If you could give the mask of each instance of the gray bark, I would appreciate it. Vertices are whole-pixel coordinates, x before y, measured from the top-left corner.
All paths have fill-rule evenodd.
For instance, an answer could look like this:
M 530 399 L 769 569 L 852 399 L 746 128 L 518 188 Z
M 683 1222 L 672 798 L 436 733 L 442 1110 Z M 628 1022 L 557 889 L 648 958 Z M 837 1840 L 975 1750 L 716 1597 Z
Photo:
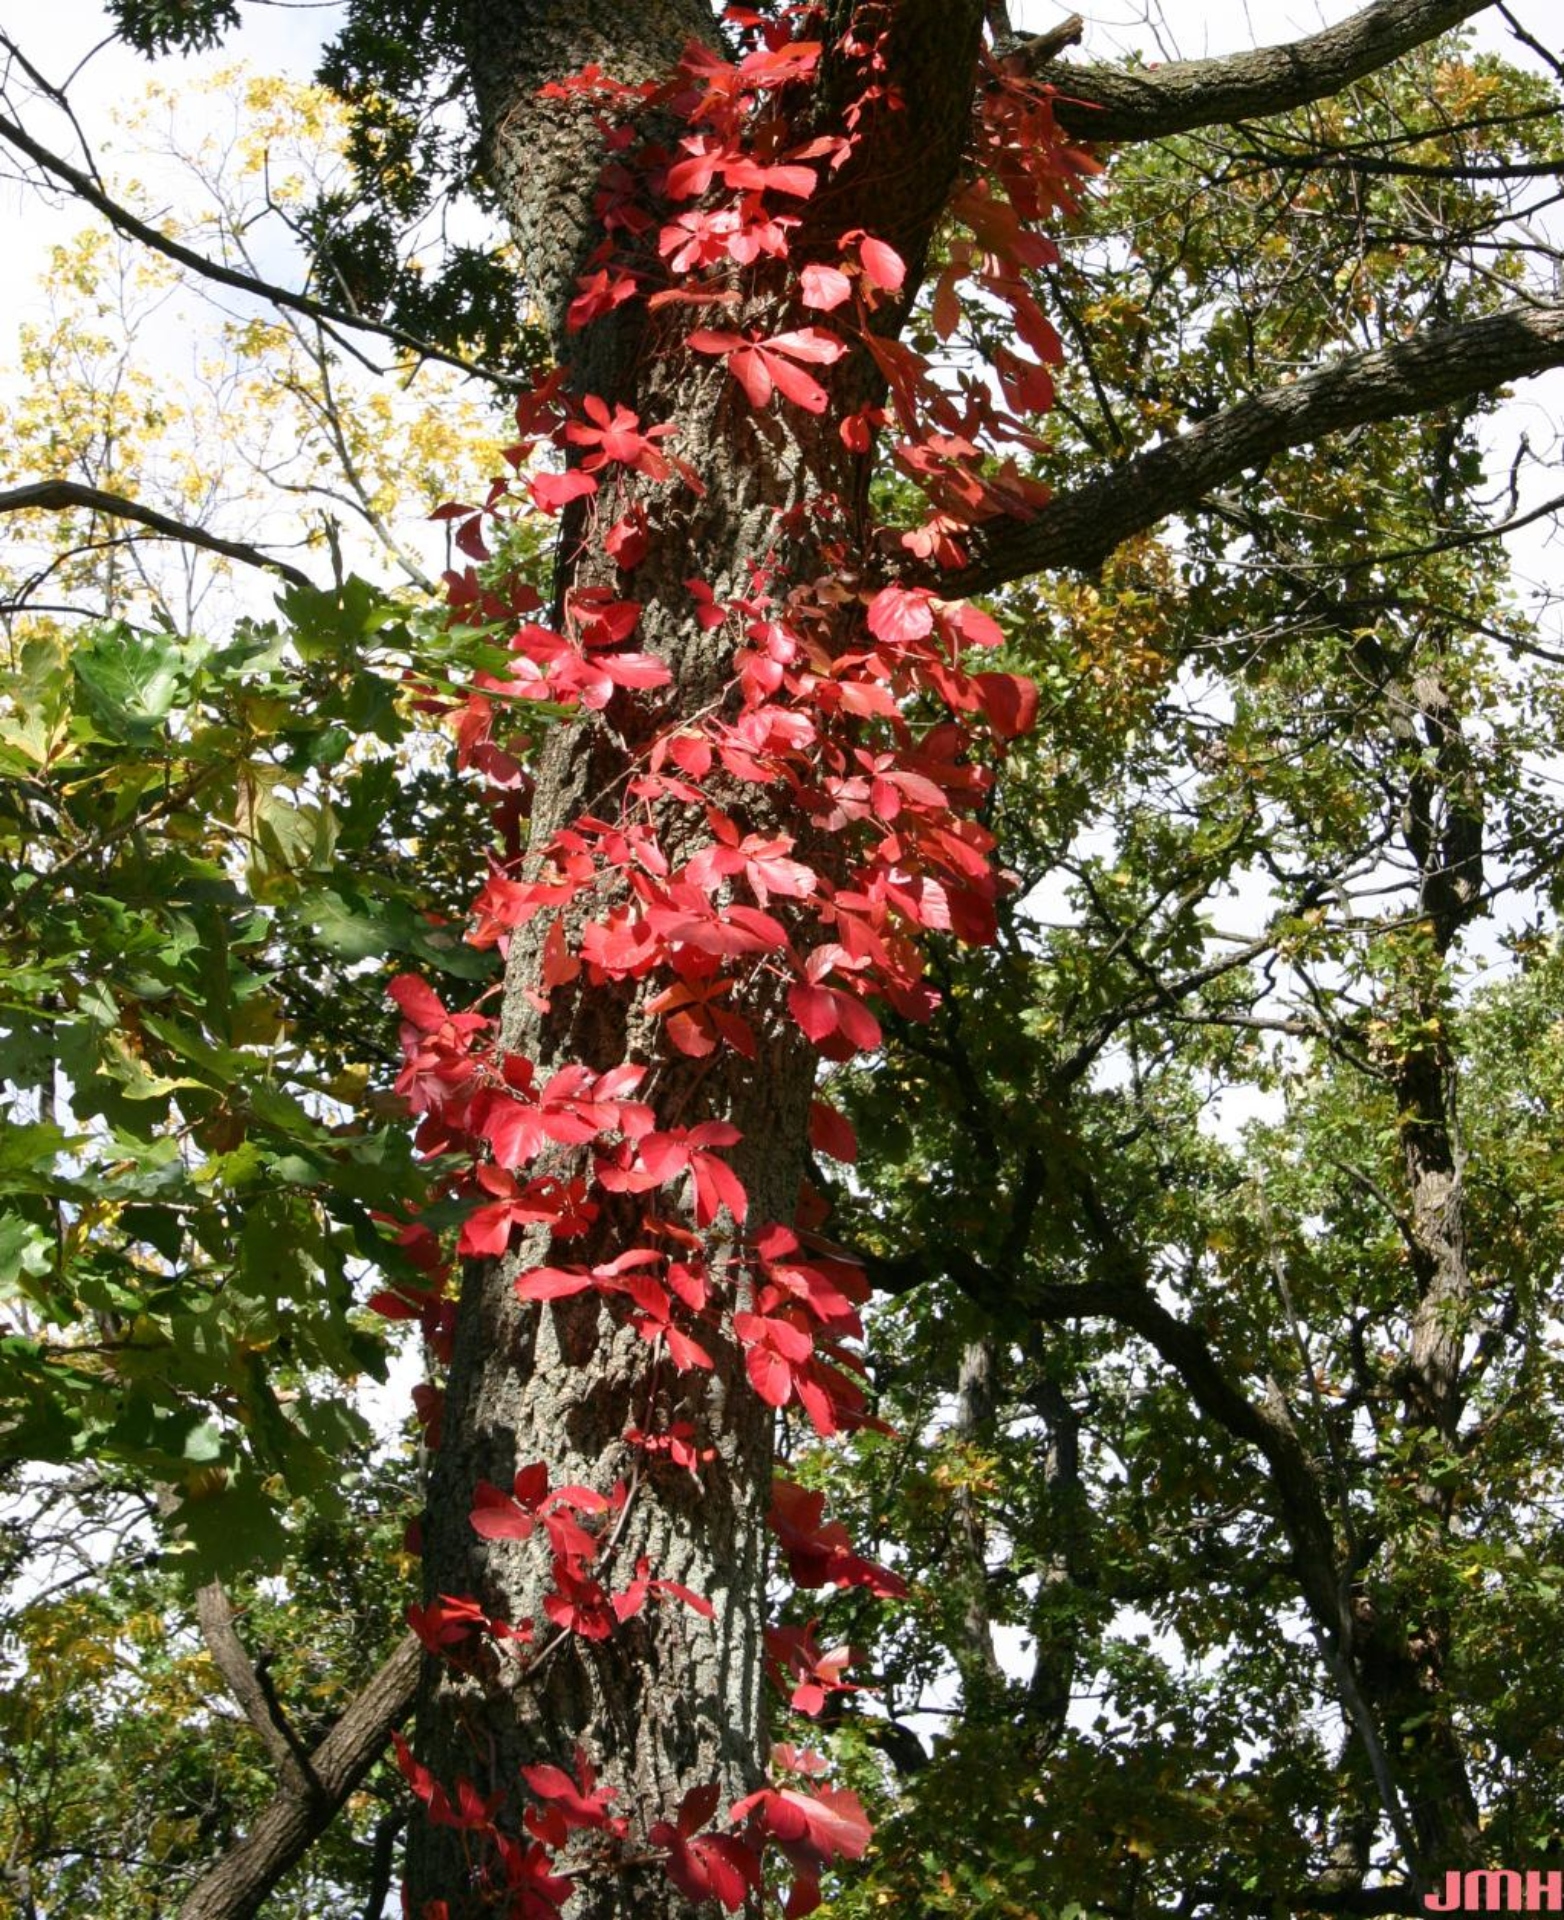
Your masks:
M 624 397 L 648 424 L 678 421 L 681 451 L 700 467 L 707 495 L 645 491 L 652 526 L 650 554 L 623 583 L 604 559 L 563 545 L 560 582 L 618 584 L 645 608 L 637 641 L 669 662 L 676 681 L 656 713 L 630 708 L 554 732 L 541 759 L 532 845 L 611 795 L 638 739 L 724 696 L 732 644 L 698 629 L 682 581 L 699 575 L 722 597 L 750 589 L 749 560 L 771 553 L 784 570 L 779 590 L 811 583 L 828 565 L 812 532 L 783 532 L 777 514 L 823 492 L 860 511 L 862 468 L 826 424 L 791 409 L 754 413 L 724 369 L 681 350 L 688 320 L 636 319 L 604 330 L 607 348 L 565 332 L 562 312 L 596 240 L 591 191 L 602 156 L 591 116 L 537 99 L 537 85 L 595 59 L 619 78 L 667 69 L 704 10 L 676 3 L 629 10 L 583 4 L 468 8 L 467 29 L 494 180 L 576 389 Z M 726 1804 L 755 1786 L 766 1757 L 761 1635 L 773 1415 L 746 1384 L 735 1343 L 723 1341 L 715 1377 L 660 1390 L 669 1417 L 694 1417 L 717 1452 L 698 1485 L 679 1470 L 658 1471 L 640 1487 L 616 1550 L 608 1584 L 622 1585 L 638 1557 L 714 1602 L 711 1623 L 677 1606 L 650 1611 L 605 1642 L 566 1641 L 526 1679 L 499 1659 L 467 1673 L 428 1662 L 419 1705 L 419 1756 L 447 1785 L 463 1774 L 485 1793 L 514 1790 L 521 1764 L 568 1761 L 579 1745 L 637 1823 L 669 1816 L 689 1789 L 716 1781 Z M 426 1593 L 476 1594 L 497 1617 L 539 1622 L 550 1571 L 540 1543 L 484 1543 L 467 1522 L 477 1479 L 505 1486 L 518 1466 L 545 1459 L 554 1478 L 606 1489 L 633 1470 L 624 1430 L 645 1423 L 649 1348 L 593 1295 L 539 1309 L 516 1302 L 512 1274 L 547 1257 L 590 1263 L 637 1243 L 640 1206 L 608 1210 L 595 1235 L 553 1254 L 536 1238 L 505 1263 L 472 1264 L 463 1287 L 445 1422 L 425 1530 Z M 556 990 L 547 1016 L 528 998 L 546 925 L 542 915 L 512 945 L 504 1011 L 504 1044 L 549 1068 L 578 1060 L 599 1071 L 633 1060 L 652 1068 L 641 1091 L 665 1121 L 730 1120 L 745 1137 L 734 1157 L 756 1223 L 791 1219 L 801 1170 L 815 1055 L 782 1007 L 782 985 L 763 973 L 736 1003 L 760 1036 L 759 1059 L 671 1057 L 645 1002 L 659 987 Z M 944 67 L 947 134 L 904 162 L 903 190 L 881 208 L 915 207 L 894 229 L 916 256 L 949 189 L 970 94 L 971 61 L 963 72 Z M 443 1898 L 454 1920 L 479 1911 L 459 1835 L 416 1822 L 409 1842 L 411 1910 Z M 583 1879 L 570 1911 L 582 1920 L 673 1915 L 688 1910 L 657 1865 Z M 808 836 L 807 820 L 752 787 L 733 797 L 751 830 Z M 706 840 L 705 823 L 667 816 L 658 831 L 674 861 Z M 868 179 L 836 183 L 831 223 L 848 227 Z M 913 8 L 927 64 L 949 54 L 927 9 Z M 832 373 L 850 392 L 863 371 L 846 364 Z
M 1333 94 L 1486 9 L 1493 0 L 1378 0 L 1345 20 L 1298 41 L 1217 58 L 1176 62 L 1134 71 L 1057 62 L 1036 64 L 1035 75 L 1060 89 L 1055 113 L 1061 126 L 1078 138 L 1111 143 L 1160 138 L 1199 128 L 1275 114 Z

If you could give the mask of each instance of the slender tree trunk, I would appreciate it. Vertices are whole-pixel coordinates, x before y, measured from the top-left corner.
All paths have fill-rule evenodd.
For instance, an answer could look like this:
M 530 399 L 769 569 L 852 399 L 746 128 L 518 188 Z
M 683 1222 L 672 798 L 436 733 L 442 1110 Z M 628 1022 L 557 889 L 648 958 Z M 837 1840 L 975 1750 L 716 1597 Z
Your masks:
M 1483 818 L 1474 805 L 1470 749 L 1435 655 L 1432 665 L 1387 675 L 1385 694 L 1389 724 L 1408 768 L 1402 837 L 1420 876 L 1423 949 L 1413 949 L 1401 1016 L 1415 1037 L 1392 1061 L 1416 1298 L 1399 1385 L 1418 1475 L 1416 1499 L 1440 1534 L 1449 1528 L 1456 1490 L 1449 1472 L 1464 1401 L 1463 1350 L 1473 1308 L 1454 1062 L 1444 972 L 1457 933 L 1478 907 L 1482 886 Z M 1405 1573 L 1397 1579 L 1393 1543 L 1383 1605 L 1368 1604 L 1356 1626 L 1355 1664 L 1388 1743 L 1400 1750 L 1400 1774 L 1425 1875 L 1465 1866 L 1480 1858 L 1480 1816 L 1460 1741 L 1444 1703 L 1445 1673 L 1457 1624 L 1446 1606 L 1408 1593 Z
M 964 1484 L 957 1491 L 953 1512 L 952 1569 L 961 1607 L 960 1634 L 953 1648 L 960 1673 L 964 1705 L 979 1719 L 991 1714 L 1006 1682 L 996 1650 L 989 1607 L 986 1530 L 981 1501 L 970 1485 Z M 992 1442 L 999 1395 L 1000 1350 L 994 1336 L 986 1333 L 966 1343 L 959 1363 L 953 1433 L 960 1442 L 977 1450 Z

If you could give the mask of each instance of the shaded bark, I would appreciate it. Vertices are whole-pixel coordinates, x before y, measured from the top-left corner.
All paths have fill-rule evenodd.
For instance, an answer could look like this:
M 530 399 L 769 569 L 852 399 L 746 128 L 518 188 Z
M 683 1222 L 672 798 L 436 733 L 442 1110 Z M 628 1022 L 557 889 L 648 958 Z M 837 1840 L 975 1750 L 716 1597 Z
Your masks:
M 1416 870 L 1427 950 L 1414 953 L 1402 1016 L 1415 1038 L 1391 1057 L 1390 1074 L 1396 1098 L 1415 1298 L 1405 1356 L 1396 1374 L 1408 1426 L 1418 1502 L 1441 1533 L 1451 1524 L 1456 1488 L 1450 1472 L 1464 1401 L 1463 1351 L 1473 1312 L 1455 1060 L 1450 1042 L 1445 969 L 1450 950 L 1481 899 L 1483 824 L 1468 742 L 1443 675 L 1436 641 L 1434 658 L 1415 669 L 1387 661 L 1383 692 L 1390 729 L 1407 769 L 1401 833 Z M 1462 1746 L 1442 1701 L 1455 1627 L 1447 1608 L 1405 1593 L 1404 1577 L 1396 1599 L 1365 1619 L 1357 1660 L 1387 1736 L 1400 1727 L 1409 1807 L 1424 1867 L 1435 1872 L 1472 1865 L 1480 1858 L 1481 1821 Z M 1393 1546 L 1386 1572 L 1396 1572 Z
M 953 1503 L 953 1566 L 961 1613 L 959 1642 L 954 1649 L 962 1684 L 964 1703 L 984 1718 L 1006 1685 L 994 1642 L 988 1597 L 987 1536 L 981 1504 L 964 1474 Z M 965 1344 L 959 1364 L 953 1433 L 958 1440 L 974 1450 L 991 1440 L 999 1398 L 1000 1347 L 992 1334 L 985 1334 Z
M 1046 1424 L 1040 1451 L 1047 1552 L 1039 1571 L 1039 1585 L 1030 1620 L 1034 1649 L 1026 1696 L 1028 1724 L 1034 1747 L 1041 1754 L 1052 1750 L 1064 1735 L 1079 1665 L 1083 1632 L 1079 1611 L 1086 1590 L 1096 1582 L 1087 1557 L 1091 1512 L 1081 1477 L 1080 1414 L 1057 1382 L 1045 1375 L 1038 1380 L 1028 1397 Z

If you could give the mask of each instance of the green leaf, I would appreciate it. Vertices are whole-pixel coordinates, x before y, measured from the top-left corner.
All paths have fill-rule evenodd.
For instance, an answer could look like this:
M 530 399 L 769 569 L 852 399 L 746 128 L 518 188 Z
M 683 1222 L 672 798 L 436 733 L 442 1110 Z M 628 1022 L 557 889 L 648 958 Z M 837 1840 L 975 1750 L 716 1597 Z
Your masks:
M 149 740 L 160 734 L 181 690 L 184 662 L 180 644 L 172 635 L 140 633 L 121 625 L 100 628 L 71 655 L 71 665 L 89 709 L 111 739 Z

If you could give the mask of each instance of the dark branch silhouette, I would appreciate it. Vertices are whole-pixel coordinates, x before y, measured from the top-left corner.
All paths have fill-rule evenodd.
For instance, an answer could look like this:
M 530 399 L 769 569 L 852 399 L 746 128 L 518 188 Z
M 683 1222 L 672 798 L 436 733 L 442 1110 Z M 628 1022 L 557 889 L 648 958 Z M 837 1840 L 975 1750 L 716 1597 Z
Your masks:
M 382 336 L 423 359 L 439 362 L 507 390 L 523 384 L 515 377 L 472 363 L 436 344 L 393 325 L 335 307 L 316 298 L 265 281 L 194 250 L 164 234 L 107 194 L 91 177 L 45 146 L 10 119 L 0 114 L 0 137 L 43 169 L 45 173 L 103 215 L 116 230 L 207 279 L 306 316 L 329 328 L 346 327 Z
M 315 584 L 304 571 L 250 543 L 227 539 L 120 495 L 80 483 L 62 480 L 37 482 L 0 492 L 0 514 L 24 511 L 66 511 L 84 509 L 143 526 L 156 536 L 178 541 L 260 569 L 276 572 L 293 585 L 309 588 Z
M 1048 569 L 1095 570 L 1125 540 L 1201 503 L 1211 491 L 1282 451 L 1353 427 L 1426 412 L 1564 365 L 1564 305 L 1516 306 L 1482 319 L 1440 328 L 1392 347 L 1346 356 L 1233 406 L 1053 501 L 1029 522 L 1010 520 L 972 537 L 970 566 L 939 578 L 942 589 L 954 593 L 990 592 L 1017 578 Z

